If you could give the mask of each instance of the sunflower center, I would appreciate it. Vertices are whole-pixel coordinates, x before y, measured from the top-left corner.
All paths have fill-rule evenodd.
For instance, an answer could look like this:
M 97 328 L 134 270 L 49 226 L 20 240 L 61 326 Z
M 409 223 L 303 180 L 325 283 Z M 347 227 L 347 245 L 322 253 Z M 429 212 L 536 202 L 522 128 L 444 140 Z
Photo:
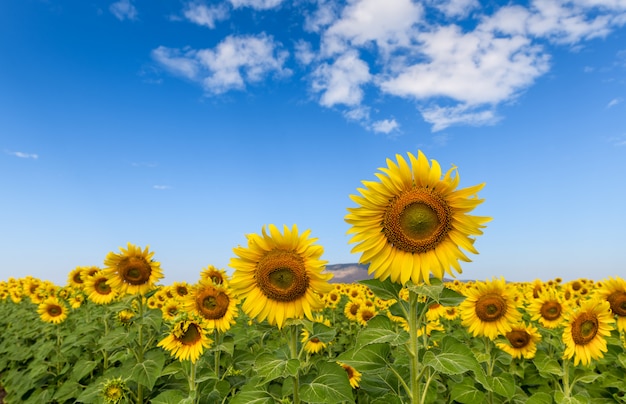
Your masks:
M 451 228 L 451 209 L 442 197 L 430 188 L 413 188 L 392 200 L 383 218 L 383 231 L 388 241 L 397 248 L 410 253 L 422 253 L 434 249 L 440 242 L 444 240 Z
M 177 339 L 184 345 L 193 345 L 202 338 L 200 327 L 194 323 L 189 323 L 185 331 L 183 326 L 183 331 Z
M 107 295 L 111 293 L 112 291 L 111 287 L 107 284 L 107 280 L 106 278 L 102 278 L 97 280 L 94 282 L 94 288 L 97 293 L 103 295 Z
M 506 337 L 510 342 L 512 347 L 519 349 L 525 347 L 529 344 L 530 340 L 530 335 L 526 331 L 522 330 L 514 330 L 506 333 Z
M 319 338 L 315 337 L 311 338 L 309 341 L 312 343 L 316 344 L 320 342 Z
M 561 312 L 562 308 L 560 303 L 553 301 L 549 301 L 542 305 L 540 312 L 541 316 L 548 321 L 552 321 L 557 319 L 561 316 Z
M 576 345 L 585 345 L 592 341 L 596 335 L 598 331 L 598 320 L 596 316 L 590 313 L 581 313 L 573 322 L 571 326 L 571 331 L 573 340 Z
M 179 296 L 185 296 L 188 294 L 188 290 L 187 287 L 183 286 L 178 286 L 176 290 L 176 292 L 178 295 Z
M 374 318 L 374 313 L 368 310 L 364 310 L 361 314 L 361 318 L 366 322 L 370 320 L 373 316 Z
M 502 296 L 495 294 L 488 294 L 479 298 L 475 306 L 475 313 L 480 320 L 486 322 L 493 322 L 499 320 L 506 314 L 507 308 L 506 300 Z
M 263 256 L 259 261 L 257 265 L 256 280 L 258 286 L 265 296 L 271 299 L 282 302 L 292 302 L 305 295 L 309 285 L 309 280 L 303 258 L 294 252 L 282 250 L 272 250 Z
M 145 284 L 149 281 L 152 270 L 150 264 L 142 257 L 136 257 L 132 256 L 130 257 L 126 257 L 119 262 L 118 266 L 119 274 L 126 283 L 133 285 L 141 285 Z
M 82 284 L 84 283 L 80 273 L 75 273 L 72 278 L 74 282 L 78 284 Z
M 199 294 L 197 300 L 197 305 L 201 313 L 206 319 L 213 320 L 217 320 L 223 318 L 227 311 L 230 303 L 230 300 L 227 294 L 222 291 L 217 290 L 211 287 L 209 287 Z
M 607 300 L 609 301 L 612 312 L 617 315 L 621 317 L 626 317 L 626 293 L 622 291 L 617 291 L 608 296 Z
M 60 306 L 56 305 L 50 305 L 47 310 L 48 314 L 52 317 L 56 317 L 61 315 L 63 312 L 62 308 Z

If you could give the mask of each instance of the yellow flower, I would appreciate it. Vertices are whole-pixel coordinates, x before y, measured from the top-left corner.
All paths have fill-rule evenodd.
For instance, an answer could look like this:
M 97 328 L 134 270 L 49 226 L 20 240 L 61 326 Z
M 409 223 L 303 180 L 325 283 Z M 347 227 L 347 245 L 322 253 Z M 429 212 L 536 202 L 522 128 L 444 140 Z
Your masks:
M 190 285 L 185 282 L 173 282 L 168 288 L 172 293 L 174 298 L 179 299 L 183 299 L 187 297 L 189 295 L 190 291 Z
M 214 285 L 222 285 L 227 286 L 229 278 L 225 270 L 218 269 L 212 265 L 206 267 L 208 268 L 203 269 L 200 274 L 201 280 L 207 280 L 211 281 Z
M 347 372 L 348 376 L 348 377 L 351 387 L 355 389 L 358 388 L 360 383 L 362 374 L 354 368 L 351 366 L 340 362 L 336 362 Z
M 358 310 L 356 316 L 357 321 L 360 325 L 365 326 L 367 326 L 367 322 L 377 314 L 375 308 L 364 305 L 362 305 Z
M 103 383 L 103 386 L 100 391 L 105 403 L 110 404 L 117 404 L 126 398 L 126 394 L 128 389 L 125 383 L 121 377 L 110 379 Z
M 565 322 L 565 326 L 562 337 L 565 346 L 564 355 L 563 357 L 569 359 L 574 357 L 575 367 L 580 361 L 584 365 L 588 365 L 592 359 L 603 358 L 603 352 L 607 352 L 607 343 L 605 337 L 609 336 L 613 327 L 615 321 L 610 310 L 610 304 L 607 300 L 592 299 L 583 303 L 579 309 L 566 314 Z
M 481 228 L 492 218 L 467 215 L 484 200 L 477 198 L 477 193 L 485 184 L 457 190 L 459 179 L 455 167 L 448 170 L 443 178 L 439 163 L 432 159 L 432 167 L 423 153 L 418 150 L 418 158 L 408 152 L 410 164 L 400 155 L 396 155 L 398 164 L 387 158 L 387 168 L 380 168 L 381 173 L 375 173 L 380 182 L 363 181 L 365 188 L 358 188 L 362 196 L 351 195 L 351 199 L 360 206 L 348 209 L 349 213 L 344 219 L 352 226 L 347 233 L 353 235 L 349 242 L 357 244 L 351 252 L 362 253 L 359 262 L 363 264 L 369 263 L 368 273 L 383 281 L 389 277 L 393 282 L 405 284 L 410 280 L 414 283 L 429 282 L 430 273 L 442 280 L 445 271 L 454 277 L 451 267 L 461 274 L 460 260 L 469 262 L 470 260 L 461 249 L 477 254 L 472 236 L 482 234 Z
M 175 300 L 171 299 L 166 301 L 161 308 L 163 320 L 164 319 L 168 321 L 174 321 L 179 313 L 179 303 Z
M 119 324 L 124 326 L 128 326 L 132 323 L 135 316 L 135 314 L 133 311 L 125 309 L 118 312 L 116 317 Z
M 320 259 L 324 249 L 320 246 L 312 244 L 318 239 L 308 238 L 311 231 L 307 230 L 300 235 L 295 224 L 291 230 L 285 225 L 283 235 L 275 225 L 269 225 L 269 235 L 263 226 L 262 236 L 255 234 L 248 235 L 248 248 L 238 247 L 233 250 L 238 257 L 231 259 L 230 264 L 235 270 L 231 282 L 232 290 L 244 300 L 242 308 L 250 317 L 262 321 L 267 318 L 268 323 L 282 328 L 287 319 L 307 317 L 313 319 L 313 311 L 321 310 L 325 306 L 318 294 L 329 292 L 333 287 L 327 282 L 333 274 L 323 272 L 326 262 Z
M 598 295 L 597 296 L 608 301 L 612 312 L 617 320 L 617 329 L 622 332 L 626 332 L 626 281 L 620 278 L 609 278 L 604 281 L 601 288 L 597 291 Z
M 493 340 L 499 335 L 503 335 L 507 332 L 511 331 L 512 325 L 518 323 L 521 319 L 521 314 L 517 309 L 515 302 L 515 296 L 513 290 L 505 283 L 504 279 L 494 279 L 493 281 L 481 282 L 477 282 L 475 288 L 468 288 L 465 290 L 466 298 L 459 306 L 462 323 L 474 336 L 486 336 Z
M 66 306 L 58 299 L 54 297 L 49 297 L 38 306 L 38 313 L 41 319 L 46 322 L 55 324 L 59 324 L 67 318 L 68 314 L 68 310 Z
M 68 284 L 73 287 L 76 288 L 82 288 L 83 284 L 84 284 L 84 280 L 82 277 L 82 273 L 84 269 L 83 267 L 79 266 L 78 266 L 68 274 Z
M 67 300 L 70 304 L 71 308 L 76 309 L 80 307 L 84 301 L 85 299 L 85 295 L 81 292 L 76 292 Z
M 174 325 L 169 335 L 159 342 L 158 346 L 163 348 L 180 361 L 189 360 L 194 364 L 198 359 L 206 348 L 208 348 L 213 341 L 205 335 L 206 331 L 201 322 L 193 320 L 182 320 Z
M 354 321 L 358 321 L 357 316 L 357 314 L 359 310 L 362 305 L 362 300 L 360 299 L 356 299 L 358 300 L 351 300 L 347 302 L 344 308 L 344 313 L 346 317 L 350 320 Z
M 101 271 L 89 277 L 85 280 L 84 289 L 88 299 L 97 304 L 102 305 L 110 303 L 118 297 L 117 292 L 110 287 L 108 277 Z
M 149 252 L 147 247 L 142 251 L 140 247 L 128 243 L 127 249 L 120 247 L 121 254 L 117 254 L 113 252 L 109 252 L 103 262 L 106 267 L 103 271 L 110 278 L 109 285 L 122 295 L 127 294 L 144 294 L 154 287 L 155 283 L 164 276 L 160 267 L 160 263 L 152 259 L 154 252 Z
M 301 342 L 305 351 L 310 354 L 314 354 L 319 352 L 326 348 L 327 344 L 321 341 L 316 337 L 310 338 L 310 333 L 304 328 L 301 333 Z
M 537 328 L 531 325 L 527 325 L 523 323 L 512 326 L 511 331 L 506 332 L 505 335 L 507 342 L 500 342 L 496 343 L 496 346 L 509 354 L 514 358 L 520 358 L 531 359 L 535 356 L 537 349 L 537 343 L 541 340 L 541 336 Z
M 562 324 L 564 316 L 568 306 L 560 296 L 556 290 L 552 289 L 548 289 L 541 294 L 529 304 L 527 310 L 531 316 L 531 320 L 536 320 L 543 326 L 551 329 L 556 328 Z
M 238 299 L 232 295 L 231 291 L 227 286 L 214 284 L 210 279 L 205 279 L 200 281 L 190 289 L 190 292 L 183 301 L 186 309 L 195 313 L 205 319 L 208 326 L 216 329 L 220 332 L 226 332 L 235 322 L 238 312 L 237 304 L 239 303 Z

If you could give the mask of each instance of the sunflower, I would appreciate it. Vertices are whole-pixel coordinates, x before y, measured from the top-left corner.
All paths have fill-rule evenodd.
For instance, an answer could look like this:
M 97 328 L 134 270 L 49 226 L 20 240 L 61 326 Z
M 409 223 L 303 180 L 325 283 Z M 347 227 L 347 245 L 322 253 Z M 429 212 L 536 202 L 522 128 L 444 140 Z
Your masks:
M 109 279 L 102 271 L 93 275 L 85 280 L 84 290 L 87 295 L 88 299 L 97 304 L 103 305 L 110 303 L 118 297 L 117 293 L 109 284 Z
M 505 335 L 507 342 L 500 342 L 496 343 L 497 347 L 511 355 L 514 358 L 520 358 L 531 359 L 535 356 L 537 349 L 537 343 L 541 340 L 541 336 L 537 328 L 531 325 L 527 325 L 523 323 L 512 326 L 511 331 L 506 332 Z
M 79 266 L 69 272 L 68 277 L 68 284 L 73 287 L 76 288 L 82 288 L 83 284 L 84 284 L 84 280 L 82 277 L 82 273 L 84 269 L 83 267 Z
M 62 322 L 67 318 L 68 314 L 68 310 L 66 306 L 58 298 L 50 297 L 38 305 L 38 313 L 41 319 L 45 322 L 56 324 L 60 324 Z
M 134 312 L 130 310 L 126 309 L 118 312 L 116 316 L 116 319 L 119 324 L 123 326 L 129 326 L 133 321 L 135 317 L 135 312 Z
M 349 381 L 351 387 L 355 389 L 358 388 L 360 383 L 362 374 L 354 368 L 351 366 L 340 362 L 336 362 L 347 372 Z
M 208 265 L 207 267 L 202 270 L 200 274 L 201 280 L 208 280 L 212 281 L 215 285 L 227 285 L 229 278 L 225 270 L 218 269 L 212 265 Z
M 206 336 L 206 329 L 200 321 L 190 320 L 183 320 L 176 323 L 173 327 L 169 335 L 159 342 L 158 346 L 163 348 L 180 361 L 189 360 L 194 364 L 201 355 L 206 347 L 207 349 L 213 341 Z
M 565 322 L 565 326 L 562 337 L 565 347 L 564 353 L 563 357 L 568 359 L 574 357 L 575 367 L 580 361 L 584 365 L 588 365 L 592 359 L 603 358 L 603 352 L 607 352 L 607 342 L 605 338 L 610 335 L 613 325 L 615 321 L 610 310 L 610 304 L 607 300 L 595 299 L 591 299 L 582 303 L 581 307 L 577 310 L 566 314 Z
M 174 298 L 180 299 L 184 299 L 190 292 L 190 285 L 185 282 L 173 282 L 169 287 L 169 289 L 172 293 Z
M 461 268 L 457 260 L 470 261 L 461 248 L 477 255 L 472 236 L 482 234 L 481 228 L 492 218 L 467 215 L 484 200 L 477 198 L 477 193 L 485 184 L 480 184 L 465 189 L 455 190 L 460 180 L 455 167 L 448 170 L 442 180 L 440 164 L 432 159 L 432 167 L 423 153 L 418 150 L 418 158 L 408 152 L 411 167 L 401 155 L 396 155 L 397 164 L 387 158 L 388 168 L 380 168 L 381 173 L 375 173 L 380 182 L 363 181 L 365 188 L 359 188 L 360 196 L 351 194 L 351 199 L 360 206 L 348 209 L 349 213 L 344 219 L 352 226 L 347 233 L 353 235 L 349 243 L 358 243 L 351 252 L 362 253 L 359 262 L 363 264 L 369 263 L 368 273 L 383 281 L 389 277 L 394 282 L 405 284 L 410 280 L 414 283 L 429 282 L 429 273 L 442 280 L 445 271 L 454 277 L 451 267 L 461 274 Z
M 459 306 L 459 309 L 463 325 L 475 336 L 479 336 L 484 335 L 493 340 L 499 335 L 511 331 L 512 325 L 518 323 L 521 319 L 522 314 L 517 309 L 515 302 L 515 295 L 513 289 L 508 286 L 503 279 L 494 279 L 493 281 L 477 282 L 475 288 L 469 288 L 464 291 L 467 297 Z
M 552 289 L 548 289 L 541 294 L 529 304 L 527 310 L 531 316 L 531 320 L 539 321 L 540 324 L 545 327 L 551 329 L 556 328 L 562 324 L 564 316 L 568 306 L 560 296 L 556 290 Z
M 127 294 L 144 294 L 148 292 L 163 275 L 160 267 L 160 263 L 152 259 L 154 252 L 149 252 L 149 246 L 142 250 L 129 242 L 126 250 L 120 246 L 121 255 L 113 252 L 109 252 L 104 261 L 105 269 L 103 270 L 110 279 L 109 285 L 122 295 Z
M 357 321 L 360 325 L 365 326 L 367 326 L 368 321 L 375 316 L 376 316 L 377 312 L 376 312 L 375 308 L 366 306 L 367 305 L 362 305 L 358 310 L 356 314 Z
M 357 316 L 357 314 L 360 308 L 363 304 L 362 305 L 362 300 L 358 299 L 356 300 L 349 300 L 344 307 L 344 313 L 346 317 L 350 320 L 354 321 L 358 321 Z
M 263 226 L 262 236 L 255 234 L 248 235 L 248 248 L 238 247 L 233 250 L 238 257 L 231 259 L 230 264 L 235 270 L 231 282 L 232 289 L 244 300 L 242 308 L 250 317 L 262 321 L 267 318 L 268 323 L 282 328 L 286 320 L 292 318 L 302 318 L 304 314 L 309 319 L 313 318 L 313 311 L 324 309 L 324 303 L 319 297 L 319 293 L 328 293 L 333 287 L 327 282 L 333 274 L 323 273 L 326 261 L 320 260 L 323 250 L 321 246 L 312 244 L 318 239 L 309 238 L 310 229 L 299 235 L 296 224 L 291 230 L 285 225 L 283 235 L 275 225 L 269 225 L 269 234 Z
M 598 297 L 606 300 L 609 302 L 611 310 L 617 320 L 617 329 L 622 332 L 626 332 L 626 281 L 620 278 L 610 278 L 603 281 L 602 286 L 596 293 L 598 293 Z
M 237 305 L 239 302 L 228 287 L 214 284 L 210 279 L 201 280 L 191 288 L 190 292 L 183 301 L 186 309 L 194 312 L 205 319 L 209 327 L 217 329 L 220 332 L 226 332 L 234 323 L 238 313 Z
M 310 354 L 314 354 L 320 352 L 327 347 L 327 344 L 323 342 L 316 337 L 310 338 L 310 334 L 308 330 L 303 329 L 301 333 L 301 343 L 303 344 L 303 348 L 306 352 Z
M 100 393 L 103 399 L 106 404 L 117 404 L 125 400 L 128 388 L 122 379 L 123 378 L 120 377 L 116 378 L 110 379 L 103 383 L 101 388 Z
M 173 300 L 169 300 L 164 303 L 163 307 L 160 308 L 162 312 L 162 316 L 164 320 L 170 321 L 174 321 L 179 313 L 180 309 L 179 305 L 180 305 L 177 301 Z
M 82 304 L 85 300 L 85 295 L 81 292 L 76 292 L 71 296 L 69 297 L 68 302 L 70 303 L 70 307 L 74 309 L 78 309 Z

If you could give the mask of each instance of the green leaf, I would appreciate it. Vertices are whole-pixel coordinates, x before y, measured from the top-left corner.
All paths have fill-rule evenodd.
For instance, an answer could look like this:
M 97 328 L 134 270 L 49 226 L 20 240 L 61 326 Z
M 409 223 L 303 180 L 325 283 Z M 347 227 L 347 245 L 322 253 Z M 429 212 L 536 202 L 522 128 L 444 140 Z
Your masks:
M 300 364 L 299 359 L 286 359 L 277 357 L 272 354 L 266 353 L 259 356 L 256 361 L 254 366 L 258 375 L 263 378 L 263 383 L 276 379 L 280 377 L 295 376 L 299 370 Z
M 491 381 L 491 384 L 494 392 L 503 396 L 510 400 L 515 394 L 516 388 L 515 381 L 512 375 L 507 373 L 503 373 L 503 374 L 493 377 Z
M 438 301 L 441 305 L 449 307 L 452 306 L 457 306 L 463 302 L 466 298 L 465 296 L 454 290 L 445 287 L 442 291 Z
M 421 296 L 425 296 L 432 301 L 438 302 L 444 288 L 442 281 L 436 278 L 430 278 L 430 285 L 424 283 L 416 285 L 409 285 L 407 288 L 411 291 Z
M 408 340 L 409 334 L 403 330 L 399 332 L 395 332 L 395 326 L 387 316 L 383 315 L 377 315 L 368 321 L 368 325 L 360 331 L 357 337 L 356 345 L 357 349 L 370 344 L 383 343 L 387 343 L 393 346 L 397 346 L 405 344 Z
M 533 361 L 537 369 L 542 376 L 549 375 L 555 375 L 561 377 L 563 376 L 563 369 L 556 359 L 550 357 L 544 352 L 538 351 Z
M 309 328 L 310 335 L 310 339 L 314 338 L 318 338 L 322 343 L 328 343 L 334 339 L 336 335 L 336 329 L 325 325 L 321 323 L 317 322 L 313 322 L 310 330 Z
M 71 380 L 78 382 L 90 373 L 99 363 L 99 362 L 83 359 L 81 359 L 74 364 L 71 376 Z
M 272 404 L 275 402 L 272 396 L 267 391 L 260 387 L 261 381 L 259 377 L 252 377 L 234 397 L 229 402 L 229 404 Z
M 479 390 L 473 384 L 460 383 L 462 384 L 455 384 L 452 388 L 450 392 L 451 398 L 454 402 L 458 402 L 464 404 L 470 404 L 481 403 L 485 402 L 485 394 Z
M 404 318 L 405 319 L 409 318 L 408 317 L 409 309 L 409 303 L 403 300 L 398 300 L 398 301 L 389 307 L 388 310 L 392 315 Z
M 172 404 L 176 403 L 176 404 L 180 403 L 185 399 L 185 395 L 179 390 L 166 390 L 150 400 L 151 404 Z
M 529 397 L 525 404 L 552 404 L 552 398 L 548 393 L 542 392 L 538 392 Z
M 311 380 L 303 379 L 303 383 L 300 386 L 300 396 L 303 401 L 311 403 L 316 403 L 335 404 L 346 401 L 353 402 L 352 389 L 349 383 L 347 372 L 337 363 L 327 362 L 321 364 L 319 368 L 318 375 Z
M 157 349 L 146 352 L 144 357 L 144 361 L 135 365 L 131 371 L 130 379 L 144 386 L 150 390 L 153 388 L 156 381 L 160 376 L 165 362 L 165 356 L 163 352 Z
M 64 402 L 71 399 L 75 398 L 81 393 L 83 389 L 81 385 L 75 381 L 69 380 L 62 384 L 58 390 L 55 393 L 53 398 L 59 402 Z
M 378 297 L 385 300 L 398 299 L 399 292 L 402 288 L 402 285 L 392 282 L 388 277 L 385 281 L 381 281 L 377 279 L 372 279 L 362 280 L 358 283 L 368 286 L 373 293 Z
M 360 372 L 373 371 L 379 371 L 385 368 L 389 364 L 388 359 L 390 352 L 390 346 L 387 344 L 371 344 L 359 349 L 355 348 L 348 349 L 337 357 L 337 361 L 350 365 Z
M 436 355 L 431 351 L 426 351 L 422 360 L 425 366 L 429 366 L 436 370 L 437 372 L 449 375 L 461 374 L 472 369 L 472 364 L 468 363 L 468 359 L 466 356 L 454 353 L 441 353 Z

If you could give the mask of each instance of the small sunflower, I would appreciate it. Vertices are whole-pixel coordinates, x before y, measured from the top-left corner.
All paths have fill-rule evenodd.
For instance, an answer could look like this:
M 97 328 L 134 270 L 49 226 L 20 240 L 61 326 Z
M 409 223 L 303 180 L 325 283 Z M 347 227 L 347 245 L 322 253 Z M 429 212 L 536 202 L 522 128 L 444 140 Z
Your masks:
M 127 294 L 144 294 L 154 287 L 155 283 L 163 277 L 162 271 L 160 267 L 160 263 L 152 259 L 154 252 L 149 252 L 149 246 L 143 250 L 139 247 L 134 245 L 129 242 L 126 249 L 120 247 L 121 254 L 109 252 L 104 261 L 105 269 L 103 270 L 110 279 L 109 284 L 122 295 Z
M 603 281 L 602 286 L 597 292 L 599 298 L 603 298 L 609 302 L 612 313 L 616 316 L 617 324 L 617 329 L 622 332 L 626 332 L 626 281 L 620 278 L 610 278 Z
M 356 314 L 357 321 L 360 325 L 365 326 L 367 326 L 368 321 L 375 316 L 376 316 L 377 312 L 376 312 L 375 308 L 366 306 L 367 305 L 362 305 L 358 310 Z
M 174 298 L 180 299 L 184 299 L 190 292 L 190 285 L 185 282 L 173 282 L 169 287 L 169 291 L 170 289 L 172 293 Z
M 532 300 L 527 309 L 527 310 L 531 316 L 531 320 L 536 320 L 544 327 L 552 329 L 556 328 L 562 324 L 568 306 L 555 289 L 548 289 L 539 295 L 536 299 Z
M 512 326 L 511 331 L 506 332 L 505 335 L 507 342 L 500 342 L 496 343 L 497 347 L 511 355 L 514 358 L 520 358 L 531 359 L 535 356 L 537 349 L 537 344 L 541 339 L 541 335 L 536 327 L 522 323 Z
M 84 302 L 85 300 L 85 296 L 83 292 L 81 291 L 82 292 L 77 292 L 73 294 L 73 295 L 69 297 L 68 302 L 70 303 L 70 307 L 74 309 L 78 309 Z
M 354 368 L 351 366 L 340 362 L 336 362 L 347 372 L 349 381 L 350 384 L 353 389 L 359 388 L 360 383 L 362 374 Z
M 103 399 L 106 404 L 117 404 L 125 400 L 128 390 L 126 384 L 121 377 L 110 379 L 103 383 L 100 393 Z
M 398 164 L 387 158 L 387 168 L 380 168 L 381 173 L 375 173 L 380 182 L 363 181 L 365 188 L 358 189 L 362 196 L 351 195 L 351 199 L 360 206 L 348 209 L 349 213 L 344 219 L 352 226 L 347 233 L 353 235 L 349 243 L 358 243 L 351 252 L 362 253 L 359 262 L 363 264 L 369 263 L 368 273 L 383 281 L 390 277 L 393 282 L 405 284 L 410 280 L 414 283 L 429 282 L 430 273 L 442 280 L 445 271 L 454 277 L 451 267 L 461 274 L 459 260 L 469 262 L 470 260 L 461 249 L 477 254 L 472 236 L 482 234 L 483 224 L 492 219 L 488 217 L 473 216 L 466 214 L 484 201 L 476 196 L 484 184 L 458 190 L 459 178 L 455 167 L 448 170 L 443 178 L 439 163 L 432 159 L 432 167 L 423 153 L 418 150 L 418 156 L 408 153 L 410 164 L 400 155 L 396 155 Z
M 165 302 L 162 308 L 160 308 L 162 312 L 162 316 L 164 320 L 170 321 L 174 321 L 179 313 L 180 309 L 180 305 L 177 301 L 172 299 Z
M 97 304 L 102 305 L 109 304 L 117 298 L 118 294 L 109 284 L 109 279 L 103 271 L 100 271 L 85 280 L 84 290 L 87 295 L 88 299 Z
M 117 312 L 116 319 L 119 324 L 123 326 L 128 326 L 132 323 L 134 319 L 136 314 L 132 311 L 127 309 Z
M 68 310 L 64 303 L 63 303 L 58 299 L 54 297 L 48 298 L 38 305 L 38 313 L 41 319 L 45 322 L 56 324 L 60 324 L 62 322 L 67 318 L 68 314 Z
M 307 353 L 312 354 L 318 353 L 327 347 L 327 344 L 323 342 L 316 337 L 310 338 L 310 334 L 308 330 L 303 329 L 301 333 L 301 343 L 303 344 L 303 348 Z
M 193 311 L 206 320 L 209 327 L 217 329 L 220 332 L 226 332 L 233 325 L 238 314 L 238 306 L 239 301 L 232 293 L 228 286 L 220 285 L 215 285 L 210 279 L 201 280 L 191 288 L 189 293 L 184 300 L 184 304 L 187 310 Z
M 521 314 L 516 308 L 514 291 L 505 283 L 504 279 L 494 279 L 493 281 L 481 282 L 477 282 L 475 288 L 469 288 L 465 290 L 466 298 L 459 306 L 462 323 L 474 336 L 479 336 L 483 335 L 493 340 L 499 335 L 503 335 L 511 330 L 512 324 L 518 323 L 521 319 Z
M 284 225 L 284 235 L 273 225 L 269 225 L 269 234 L 263 226 L 262 235 L 252 234 L 248 235 L 248 248 L 238 247 L 233 250 L 238 257 L 231 259 L 230 264 L 235 270 L 231 282 L 234 292 L 244 300 L 242 308 L 250 317 L 262 321 L 267 318 L 268 323 L 282 328 L 287 319 L 307 317 L 312 320 L 314 311 L 323 309 L 324 303 L 319 297 L 319 293 L 328 293 L 333 287 L 327 282 L 333 274 L 323 272 L 326 262 L 320 259 L 324 249 L 320 246 L 312 244 L 318 239 L 309 238 L 309 229 L 300 234 L 296 225 L 291 229 Z
M 605 337 L 609 336 L 613 327 L 615 321 L 610 310 L 610 304 L 607 300 L 592 299 L 583 302 L 578 310 L 566 314 L 565 325 L 562 338 L 565 345 L 564 355 L 563 357 L 568 359 L 574 357 L 575 367 L 580 361 L 584 365 L 588 365 L 592 359 L 603 358 L 603 352 L 607 352 L 607 342 Z
M 352 321 L 358 321 L 357 315 L 360 308 L 363 304 L 361 299 L 356 299 L 358 300 L 351 300 L 347 302 L 344 308 L 344 313 L 347 318 Z
M 206 336 L 206 329 L 200 321 L 190 320 L 181 320 L 174 325 L 169 335 L 159 342 L 158 346 L 163 348 L 180 361 L 189 360 L 194 364 L 198 359 L 206 348 L 208 348 L 213 341 Z
M 202 270 L 200 274 L 201 280 L 210 280 L 213 284 L 218 285 L 228 285 L 229 278 L 225 270 L 222 269 L 218 269 L 212 265 L 208 265 L 207 267 Z
M 68 274 L 68 284 L 73 287 L 76 288 L 82 288 L 84 283 L 84 279 L 82 277 L 82 273 L 84 269 L 83 267 L 79 266 L 78 266 Z

